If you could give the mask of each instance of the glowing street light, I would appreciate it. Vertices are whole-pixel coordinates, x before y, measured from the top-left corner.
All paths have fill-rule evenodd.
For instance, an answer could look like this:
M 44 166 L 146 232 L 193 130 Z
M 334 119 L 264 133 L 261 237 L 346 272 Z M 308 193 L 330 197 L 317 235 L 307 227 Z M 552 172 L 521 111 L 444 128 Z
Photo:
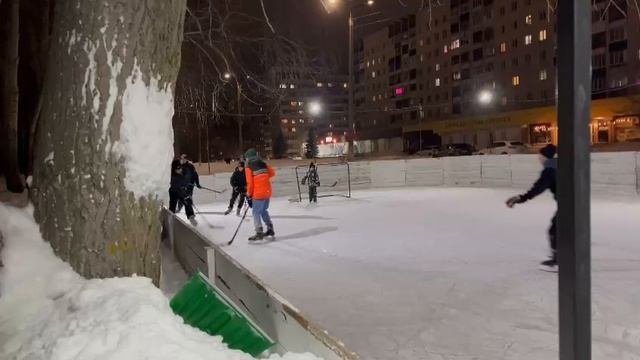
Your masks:
M 368 6 L 370 6 L 374 5 L 374 0 L 368 0 L 367 3 Z
M 313 101 L 309 103 L 309 105 L 308 110 L 310 114 L 315 116 L 319 115 L 322 111 L 322 105 L 317 101 Z
M 223 75 L 224 79 L 229 80 L 231 78 L 231 74 L 229 72 L 225 72 Z
M 491 103 L 493 99 L 493 94 L 491 91 L 487 90 L 482 90 L 478 95 L 478 99 L 479 103 L 484 104 L 482 105 L 487 105 Z

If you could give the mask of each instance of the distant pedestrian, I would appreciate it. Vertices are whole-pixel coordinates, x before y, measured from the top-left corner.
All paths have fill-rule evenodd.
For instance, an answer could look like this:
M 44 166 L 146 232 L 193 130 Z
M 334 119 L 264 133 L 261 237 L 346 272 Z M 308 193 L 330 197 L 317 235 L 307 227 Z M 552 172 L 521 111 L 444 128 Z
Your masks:
M 245 170 L 247 186 L 247 197 L 248 203 L 252 210 L 256 234 L 248 239 L 251 241 L 262 240 L 265 236 L 274 237 L 275 235 L 274 228 L 268 210 L 272 193 L 271 178 L 275 176 L 275 171 L 261 159 L 259 158 L 256 149 L 248 149 L 245 154 L 246 167 Z M 263 221 L 267 229 L 267 232 L 263 232 Z
M 539 177 L 530 190 L 524 194 L 515 196 L 510 198 L 506 201 L 506 205 L 511 208 L 516 204 L 523 203 L 534 198 L 549 189 L 557 201 L 556 196 L 557 159 L 555 158 L 556 150 L 556 146 L 549 144 L 540 150 L 540 160 L 544 168 Z M 540 268 L 546 271 L 557 272 L 557 258 L 556 251 L 557 247 L 556 240 L 556 229 L 557 211 L 551 219 L 551 224 L 548 230 L 548 237 L 551 250 L 551 255 L 549 260 L 544 261 L 540 264 Z
M 240 215 L 241 210 L 243 206 L 245 200 L 247 188 L 247 184 L 245 171 L 244 162 L 240 161 L 238 165 L 235 169 L 230 179 L 230 184 L 232 188 L 232 193 L 228 208 L 224 214 L 227 215 L 232 212 L 236 199 L 238 199 L 237 211 L 237 215 Z
M 187 178 L 184 174 L 184 170 L 181 165 L 177 164 L 172 166 L 172 172 L 169 193 L 170 200 L 169 205 L 169 210 L 174 213 L 176 213 L 176 207 L 178 203 L 183 204 L 186 212 L 187 217 L 192 224 L 196 226 L 195 216 L 192 205 L 192 200 L 190 195 L 188 195 L 187 188 L 189 183 Z
M 317 203 L 317 188 L 320 184 L 319 176 L 315 165 L 312 161 L 306 174 L 302 180 L 302 186 L 306 183 L 308 187 L 309 197 L 309 203 L 313 202 Z

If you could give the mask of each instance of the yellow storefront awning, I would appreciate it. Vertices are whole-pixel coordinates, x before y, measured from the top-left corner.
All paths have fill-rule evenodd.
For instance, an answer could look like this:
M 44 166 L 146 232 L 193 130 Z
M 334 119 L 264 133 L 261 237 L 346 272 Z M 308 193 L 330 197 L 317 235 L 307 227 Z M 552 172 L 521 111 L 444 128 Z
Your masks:
M 430 130 L 440 134 L 493 129 L 545 123 L 557 124 L 557 108 L 554 106 L 549 106 L 530 109 L 515 111 L 482 115 L 470 117 L 454 118 L 444 120 L 425 122 L 422 124 L 403 126 L 403 133 Z M 640 96 L 634 96 L 630 97 L 622 97 L 606 99 L 592 100 L 591 113 L 592 118 L 604 118 L 610 120 L 615 117 L 620 116 L 640 113 Z

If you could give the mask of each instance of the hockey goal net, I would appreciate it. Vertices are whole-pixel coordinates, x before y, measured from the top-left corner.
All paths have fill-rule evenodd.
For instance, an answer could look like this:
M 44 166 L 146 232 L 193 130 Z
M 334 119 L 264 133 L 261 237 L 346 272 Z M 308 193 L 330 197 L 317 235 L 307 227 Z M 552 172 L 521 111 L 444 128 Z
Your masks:
M 349 163 L 316 163 L 316 167 L 319 179 L 321 185 L 317 189 L 317 198 L 334 196 L 351 198 L 351 176 Z M 308 186 L 301 183 L 307 172 L 310 166 L 306 165 L 297 165 L 295 170 L 298 192 L 297 197 L 289 199 L 290 201 L 301 202 L 309 199 L 308 190 Z

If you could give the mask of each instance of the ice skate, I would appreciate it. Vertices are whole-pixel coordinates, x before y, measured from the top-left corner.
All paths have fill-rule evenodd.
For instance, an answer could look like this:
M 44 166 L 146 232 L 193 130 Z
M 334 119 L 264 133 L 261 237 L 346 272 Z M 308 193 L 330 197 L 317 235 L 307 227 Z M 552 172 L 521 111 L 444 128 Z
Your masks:
M 262 231 L 258 232 L 254 235 L 248 238 L 249 241 L 258 241 L 263 240 L 265 235 Z
M 237 217 L 238 216 L 241 216 L 241 210 L 239 207 L 236 212 Z
M 232 208 L 228 208 L 224 213 L 224 215 L 227 215 L 232 212 Z
M 198 223 L 197 222 L 195 219 L 195 215 L 192 215 L 188 217 L 188 219 L 193 226 L 197 226 Z
M 270 228 L 264 233 L 264 237 L 268 237 L 272 239 L 272 240 L 275 239 L 275 233 L 273 229 L 274 228 Z
M 556 260 L 552 259 L 550 259 L 540 263 L 539 268 L 540 270 L 544 271 L 557 273 L 558 271 L 558 266 Z

